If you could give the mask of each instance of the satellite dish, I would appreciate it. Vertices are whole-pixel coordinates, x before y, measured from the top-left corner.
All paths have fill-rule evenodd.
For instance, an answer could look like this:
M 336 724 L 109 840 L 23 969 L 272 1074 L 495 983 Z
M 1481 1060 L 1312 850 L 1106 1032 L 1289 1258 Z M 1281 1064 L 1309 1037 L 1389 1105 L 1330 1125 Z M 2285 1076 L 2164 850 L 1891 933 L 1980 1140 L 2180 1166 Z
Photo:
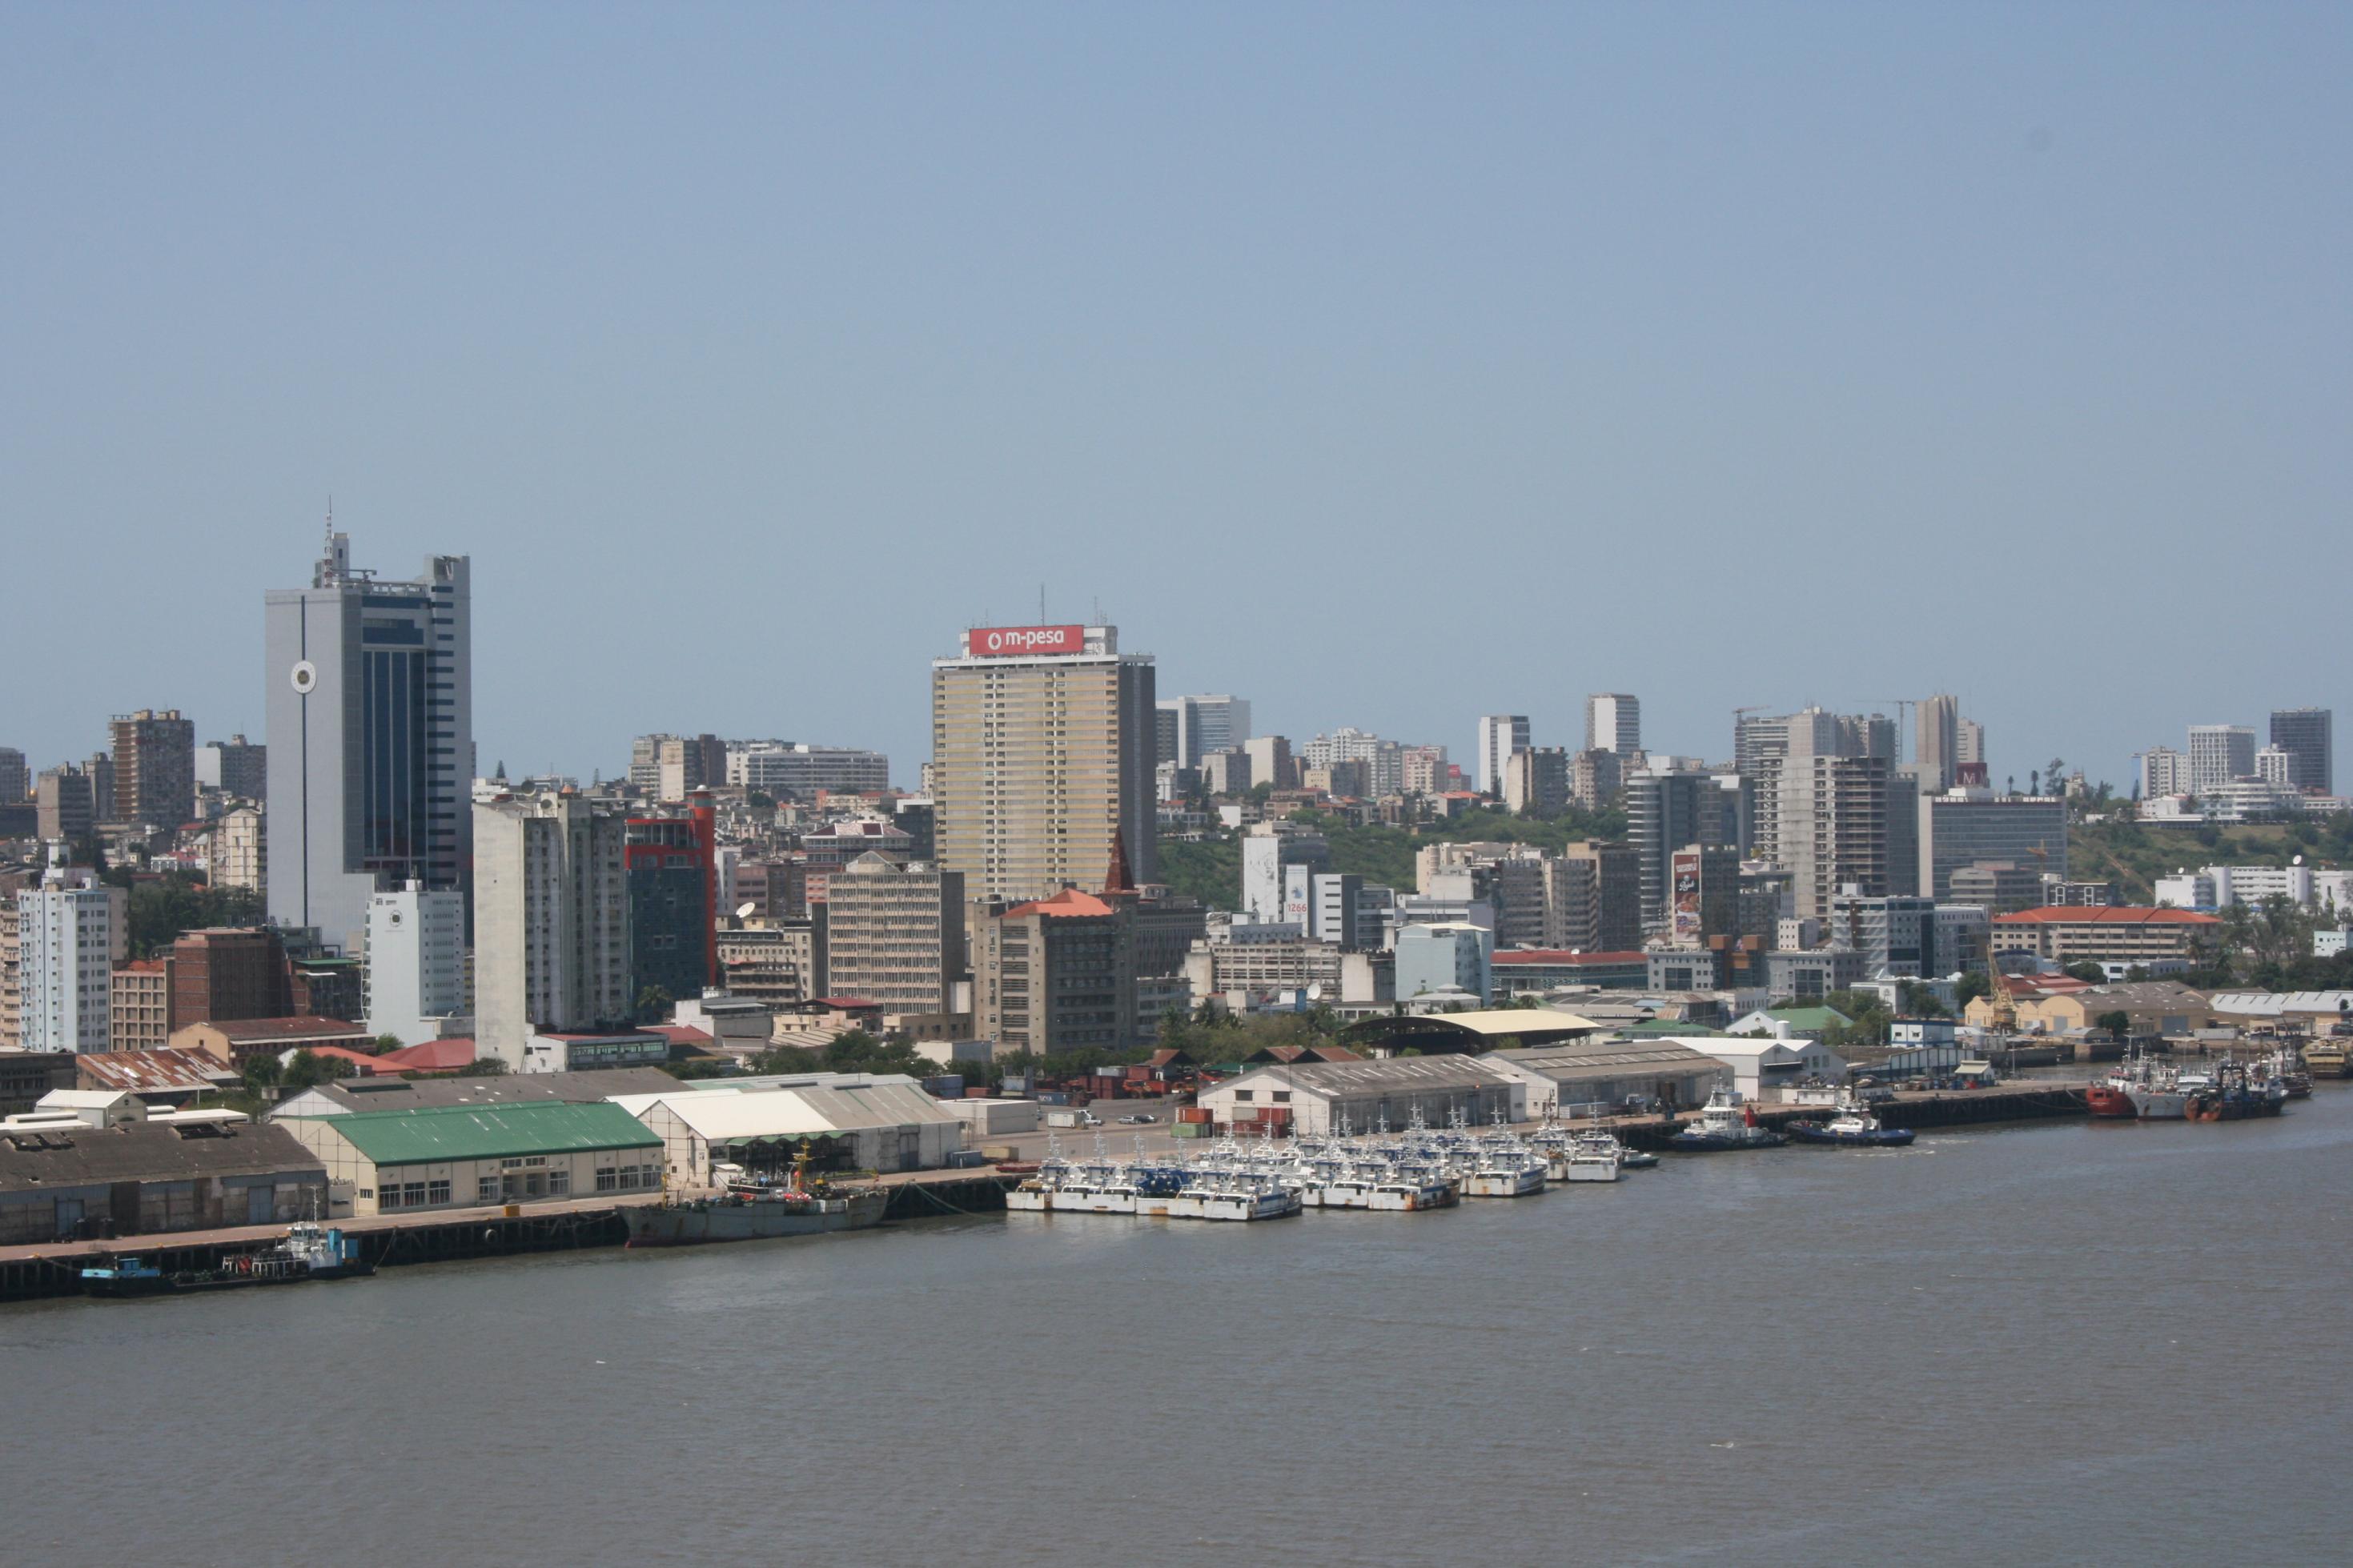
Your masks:
M 2303 858 L 2301 854 L 2297 854 L 2292 858 L 2291 867 L 2300 867 L 2302 863 Z
M 1320 983 L 1314 983 L 1307 986 L 1305 992 L 1306 998 L 1311 1002 L 1320 1000 L 1323 994 L 1323 988 Z
M 735 912 L 736 918 L 740 920 L 751 918 L 757 907 L 756 901 L 746 901 L 739 906 Z

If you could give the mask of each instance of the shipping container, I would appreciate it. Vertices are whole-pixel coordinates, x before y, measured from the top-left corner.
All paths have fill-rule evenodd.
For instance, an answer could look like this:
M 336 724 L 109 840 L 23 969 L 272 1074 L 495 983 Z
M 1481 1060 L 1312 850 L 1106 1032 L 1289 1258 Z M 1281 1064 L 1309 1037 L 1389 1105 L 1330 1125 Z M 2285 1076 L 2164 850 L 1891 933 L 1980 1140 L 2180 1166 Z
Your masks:
M 1211 1119 L 1211 1113 L 1208 1109 L 1196 1106 L 1187 1106 L 1178 1108 L 1176 1114 L 1176 1122 L 1186 1124 L 1208 1123 Z
M 1040 1104 L 1058 1106 L 1069 1104 L 1069 1097 L 1065 1092 L 1059 1090 L 1040 1090 L 1034 1096 Z

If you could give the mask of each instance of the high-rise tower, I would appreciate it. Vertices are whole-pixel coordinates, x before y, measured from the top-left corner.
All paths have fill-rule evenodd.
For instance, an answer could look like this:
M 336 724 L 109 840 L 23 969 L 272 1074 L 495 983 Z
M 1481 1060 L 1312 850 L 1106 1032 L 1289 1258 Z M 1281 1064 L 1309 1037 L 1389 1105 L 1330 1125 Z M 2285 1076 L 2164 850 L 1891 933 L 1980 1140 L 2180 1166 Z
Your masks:
M 371 896 L 417 879 L 426 890 L 465 890 L 470 880 L 472 838 L 470 560 L 463 556 L 429 556 L 420 579 L 395 583 L 351 567 L 348 535 L 331 531 L 309 589 L 272 591 L 266 595 L 268 833 L 268 911 L 277 924 L 319 929 L 325 940 L 359 952 Z

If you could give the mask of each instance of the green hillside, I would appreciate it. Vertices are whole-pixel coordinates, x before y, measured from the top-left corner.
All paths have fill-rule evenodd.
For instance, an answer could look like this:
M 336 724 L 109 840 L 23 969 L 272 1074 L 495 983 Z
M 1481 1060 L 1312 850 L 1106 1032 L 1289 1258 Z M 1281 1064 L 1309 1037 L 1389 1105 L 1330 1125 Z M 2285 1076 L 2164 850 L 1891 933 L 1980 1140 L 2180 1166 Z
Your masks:
M 2353 813 L 2293 824 L 2196 825 L 2175 826 L 2126 822 L 2078 823 L 2071 827 L 2068 847 L 2069 875 L 2076 879 L 2111 879 L 2117 883 L 2119 897 L 2129 904 L 2151 902 L 2156 878 L 2211 864 L 2286 865 L 2299 853 L 2312 865 L 2353 863 Z

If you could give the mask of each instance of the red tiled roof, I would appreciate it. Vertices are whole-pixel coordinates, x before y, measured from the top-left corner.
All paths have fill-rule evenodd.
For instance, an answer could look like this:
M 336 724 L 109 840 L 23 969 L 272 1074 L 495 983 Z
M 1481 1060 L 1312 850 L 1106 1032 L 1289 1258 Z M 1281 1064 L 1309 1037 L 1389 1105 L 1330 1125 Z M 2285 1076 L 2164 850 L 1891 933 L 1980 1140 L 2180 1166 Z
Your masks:
M 472 1065 L 477 1058 L 476 1040 L 467 1037 L 448 1037 L 427 1041 L 388 1053 L 376 1059 L 391 1070 L 397 1072 L 447 1071 Z
M 2221 920 L 2215 915 L 2168 907 L 2113 906 L 2049 906 L 1997 915 L 1992 922 L 1997 926 L 2071 923 L 2124 925 L 2158 924 L 2218 925 Z
M 1055 917 L 1108 916 L 1113 912 L 1112 907 L 1095 896 L 1073 888 L 1064 889 L 1051 898 L 1020 904 L 1007 911 L 1007 918 L 1024 917 L 1034 913 Z
M 706 1032 L 688 1026 L 670 1025 L 667 1026 L 652 1026 L 649 1032 L 662 1036 L 674 1047 L 707 1047 L 712 1044 L 712 1037 Z

